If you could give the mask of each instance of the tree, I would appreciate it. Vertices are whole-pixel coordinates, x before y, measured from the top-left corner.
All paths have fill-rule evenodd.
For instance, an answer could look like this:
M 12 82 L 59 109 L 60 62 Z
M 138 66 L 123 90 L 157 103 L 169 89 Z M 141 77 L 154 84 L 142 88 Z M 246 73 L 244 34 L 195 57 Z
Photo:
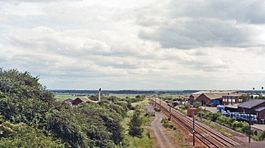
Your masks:
M 66 147 L 107 147 L 112 148 L 124 141 L 123 136 L 124 131 L 120 122 L 126 115 L 127 109 L 127 100 L 125 100 L 115 97 L 102 98 L 102 102 L 98 104 L 89 103 L 85 103 L 79 106 L 71 107 L 55 100 L 54 95 L 38 82 L 40 78 L 31 76 L 28 72 L 21 73 L 16 70 L 5 71 L 0 68 L 0 130 L 5 131 L 0 140 L 0 147 L 20 147 L 60 147 L 63 145 Z M 40 145 L 37 145 L 39 141 Z
M 1 136 L 0 141 L 0 147 L 2 148 L 19 147 L 17 146 L 24 147 L 36 147 L 43 148 L 48 147 L 59 148 L 63 148 L 63 144 L 61 142 L 50 135 L 46 135 L 41 131 L 37 129 L 31 127 L 23 123 L 17 124 L 13 124 L 9 122 L 5 122 L 0 125 L 0 130 L 4 132 L 3 133 Z
M 140 112 L 139 110 L 135 110 L 135 111 L 132 118 L 130 122 L 129 129 L 129 133 L 130 135 L 136 137 L 140 137 L 138 138 L 142 137 L 143 129 L 141 126 L 142 124 L 142 118 L 140 116 Z

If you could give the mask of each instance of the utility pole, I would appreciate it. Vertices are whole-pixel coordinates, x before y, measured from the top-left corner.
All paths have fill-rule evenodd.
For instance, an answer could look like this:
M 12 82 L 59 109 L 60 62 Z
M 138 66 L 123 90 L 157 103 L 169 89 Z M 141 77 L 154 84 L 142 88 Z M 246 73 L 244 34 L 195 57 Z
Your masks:
M 254 87 L 253 90 L 252 99 L 254 99 L 255 89 Z
M 172 114 L 171 111 L 171 106 L 169 104 L 169 112 L 170 116 L 169 117 L 169 121 L 171 121 Z
M 251 115 L 249 110 L 249 144 L 251 141 Z
M 263 97 L 263 91 L 264 87 L 262 85 L 261 90 L 260 96 Z
M 155 96 L 154 103 L 154 107 L 156 107 L 156 98 Z
M 193 136 L 193 146 L 195 146 L 195 125 L 194 112 L 192 113 L 193 119 L 193 132 L 192 130 Z

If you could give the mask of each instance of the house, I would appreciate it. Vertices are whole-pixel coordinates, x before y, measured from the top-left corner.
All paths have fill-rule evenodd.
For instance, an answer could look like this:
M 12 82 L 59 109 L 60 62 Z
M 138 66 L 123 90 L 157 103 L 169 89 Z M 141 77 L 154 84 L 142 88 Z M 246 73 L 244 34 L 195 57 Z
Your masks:
M 71 106 L 72 104 L 73 99 L 67 99 L 63 101 L 63 103 Z
M 252 99 L 248 101 L 243 103 L 239 104 L 238 108 L 239 112 L 245 113 L 250 114 L 248 113 L 252 114 L 257 115 L 257 119 L 259 123 L 263 123 L 265 119 L 265 100 L 261 99 Z
M 222 104 L 222 94 L 210 93 L 204 93 L 202 94 L 198 97 L 197 97 L 196 101 L 201 103 L 201 105 L 205 105 L 216 106 Z
M 246 97 L 246 94 L 237 92 L 233 93 L 230 93 L 223 95 L 222 100 L 223 104 L 226 105 L 231 105 L 241 103 L 245 101 L 244 98 L 245 95 Z
M 85 102 L 89 101 L 89 98 L 86 96 L 80 96 L 78 97 L 72 101 L 72 105 L 78 105 Z
M 203 91 L 195 93 L 190 96 L 190 100 L 192 100 L 196 102 L 200 102 L 201 105 L 206 105 L 215 106 L 219 105 L 223 103 L 223 96 L 230 94 L 232 94 L 236 92 L 234 91 Z
M 257 119 L 259 123 L 263 123 L 264 125 L 265 121 L 265 107 L 260 107 L 256 109 L 255 109 L 257 117 Z
M 255 109 L 259 108 L 260 107 L 264 107 L 265 105 L 265 100 L 261 99 L 251 99 L 251 100 L 244 102 L 238 105 L 238 108 L 240 112 L 249 113 L 256 113 Z
M 197 98 L 202 94 L 200 93 L 193 93 L 193 94 L 189 96 L 189 101 L 192 105 L 194 103 Z

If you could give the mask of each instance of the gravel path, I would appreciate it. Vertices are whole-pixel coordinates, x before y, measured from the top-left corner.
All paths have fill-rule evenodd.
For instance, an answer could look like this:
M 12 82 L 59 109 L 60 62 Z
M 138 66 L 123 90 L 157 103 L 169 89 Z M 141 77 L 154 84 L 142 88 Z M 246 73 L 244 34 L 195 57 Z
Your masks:
M 164 117 L 165 119 L 165 115 L 159 112 L 156 112 L 155 115 L 154 120 L 152 121 L 150 126 L 149 129 L 151 136 L 154 140 L 155 142 L 153 146 L 155 148 L 175 148 L 177 147 L 176 140 L 175 142 L 174 138 L 170 137 L 166 130 L 161 123 L 161 121 Z M 150 111 L 154 110 L 153 109 L 153 107 L 151 106 L 147 106 L 147 109 Z

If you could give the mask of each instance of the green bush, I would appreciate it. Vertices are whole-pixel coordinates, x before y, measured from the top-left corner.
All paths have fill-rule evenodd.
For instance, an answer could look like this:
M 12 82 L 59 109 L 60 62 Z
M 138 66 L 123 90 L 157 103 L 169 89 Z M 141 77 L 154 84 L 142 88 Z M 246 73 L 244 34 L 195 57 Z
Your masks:
M 140 111 L 139 110 L 135 110 L 135 111 L 132 118 L 130 122 L 129 129 L 129 134 L 134 137 L 138 137 L 140 138 L 142 137 L 143 129 L 141 126 L 142 126 L 142 119 L 140 115 Z
M 0 138 L 0 147 L 2 148 L 21 147 L 30 147 L 34 148 L 41 147 L 63 148 L 63 144 L 58 140 L 54 140 L 56 139 L 50 135 L 47 135 L 45 134 L 41 131 L 37 129 L 35 129 L 31 127 L 21 123 L 19 124 L 13 124 L 9 122 L 4 122 L 4 123 L 0 125 L 0 130 L 4 132 L 3 133 L 2 138 Z
M 163 127 L 171 129 L 176 130 L 176 129 L 175 125 L 171 123 L 168 119 L 164 118 L 161 120 L 161 122 L 163 126 Z
M 264 132 L 260 132 L 262 133 L 258 135 L 258 140 L 264 140 L 265 138 L 265 131 L 262 131 Z
M 71 107 L 55 100 L 54 95 L 39 83 L 39 78 L 32 76 L 27 72 L 22 73 L 15 70 L 4 71 L 0 68 L 0 130 L 4 132 L 4 134 L 0 135 L 0 147 L 16 147 L 20 146 L 25 147 L 60 147 L 63 145 L 66 147 L 114 147 L 124 142 L 124 131 L 120 123 L 125 116 L 132 102 L 128 102 L 128 99 L 122 99 L 115 97 L 102 97 L 102 101 L 98 104 L 88 103 L 84 103 L 78 106 Z M 136 101 L 143 100 L 145 96 L 138 96 L 131 101 Z M 142 128 L 138 127 L 135 131 L 142 132 Z M 37 143 L 41 143 L 38 146 Z
M 213 113 L 211 116 L 211 121 L 215 122 L 218 118 L 219 117 L 222 115 L 219 113 Z
M 241 127 L 242 131 L 242 132 L 247 133 L 249 132 L 249 124 L 246 122 L 242 122 L 242 129 Z

